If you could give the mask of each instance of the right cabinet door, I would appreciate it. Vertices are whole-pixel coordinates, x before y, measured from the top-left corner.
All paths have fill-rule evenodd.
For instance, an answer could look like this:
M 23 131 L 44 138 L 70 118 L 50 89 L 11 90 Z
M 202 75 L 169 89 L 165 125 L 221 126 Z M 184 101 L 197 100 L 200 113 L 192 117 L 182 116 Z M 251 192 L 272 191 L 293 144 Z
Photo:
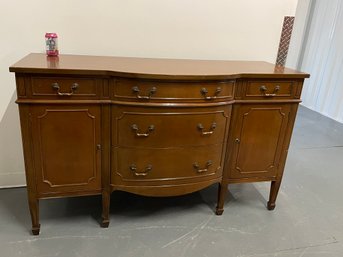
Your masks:
M 289 121 L 291 108 L 291 104 L 247 104 L 235 106 L 234 112 L 235 120 L 235 126 L 231 135 L 231 140 L 233 140 L 232 155 L 232 165 L 230 171 L 230 178 L 234 179 L 258 177 L 263 177 L 267 178 L 276 177 L 280 163 L 280 159 L 288 126 L 292 126 Z

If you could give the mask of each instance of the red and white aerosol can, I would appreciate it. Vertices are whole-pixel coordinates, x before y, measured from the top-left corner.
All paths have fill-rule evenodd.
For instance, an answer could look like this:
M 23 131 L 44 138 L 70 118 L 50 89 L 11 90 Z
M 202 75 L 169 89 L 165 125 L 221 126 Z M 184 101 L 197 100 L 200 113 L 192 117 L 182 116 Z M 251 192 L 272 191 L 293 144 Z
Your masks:
M 58 47 L 58 35 L 55 33 L 47 33 L 45 34 L 46 50 L 46 54 L 49 56 L 58 56 L 59 52 Z

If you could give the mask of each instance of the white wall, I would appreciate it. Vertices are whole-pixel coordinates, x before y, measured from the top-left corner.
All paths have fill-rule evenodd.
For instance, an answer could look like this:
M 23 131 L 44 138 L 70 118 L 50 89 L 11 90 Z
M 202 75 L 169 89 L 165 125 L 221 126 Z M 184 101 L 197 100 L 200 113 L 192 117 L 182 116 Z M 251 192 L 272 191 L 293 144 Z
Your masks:
M 343 0 L 332 0 L 330 1 L 312 1 L 312 6 L 310 10 L 311 19 L 309 21 L 308 28 L 306 32 L 306 39 L 304 43 L 303 51 L 300 56 L 299 68 L 311 74 L 311 78 L 305 81 L 302 97 L 304 105 L 309 108 L 329 117 L 343 123 L 343 66 Z
M 206 59 L 230 59 L 275 61 L 284 15 L 295 15 L 297 0 L 142 0 L 127 0 L 123 1 L 115 0 L 62 0 L 54 1 L 32 0 L 28 1 L 20 0 L 0 0 L 0 130 L 0 186 L 8 186 L 24 184 L 24 170 L 17 108 L 14 103 L 15 99 L 15 88 L 14 75 L 8 72 L 8 67 L 25 55 L 31 52 L 44 52 L 44 32 L 58 32 L 59 37 L 60 53 L 79 54 L 125 56 Z
M 292 68 L 301 70 L 301 65 L 306 44 L 309 26 L 307 25 L 311 22 L 312 14 L 312 10 L 315 1 L 311 0 L 299 0 L 296 10 L 295 19 L 288 54 L 286 62 L 286 66 Z

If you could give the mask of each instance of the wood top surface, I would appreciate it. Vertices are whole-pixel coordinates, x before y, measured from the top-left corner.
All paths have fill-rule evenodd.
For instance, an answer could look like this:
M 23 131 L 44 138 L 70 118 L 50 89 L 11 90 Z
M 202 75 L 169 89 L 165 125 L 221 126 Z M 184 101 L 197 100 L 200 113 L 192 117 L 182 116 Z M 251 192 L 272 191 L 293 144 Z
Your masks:
M 51 74 L 64 74 L 114 76 L 151 79 L 208 80 L 243 78 L 308 78 L 309 74 L 283 67 L 278 67 L 270 63 L 259 61 L 235 61 L 213 60 L 164 59 L 121 57 L 98 56 L 76 55 L 61 55 L 58 57 L 48 57 L 44 54 L 33 53 L 28 55 L 13 65 L 9 68 L 11 72 L 24 73 Z

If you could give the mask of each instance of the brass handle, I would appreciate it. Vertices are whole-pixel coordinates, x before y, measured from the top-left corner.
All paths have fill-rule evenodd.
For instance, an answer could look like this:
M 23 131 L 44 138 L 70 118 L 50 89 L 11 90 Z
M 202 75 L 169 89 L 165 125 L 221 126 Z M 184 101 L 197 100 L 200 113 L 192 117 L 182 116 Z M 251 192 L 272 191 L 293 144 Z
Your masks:
M 214 133 L 214 129 L 215 129 L 217 125 L 214 121 L 211 125 L 210 130 L 208 131 L 204 131 L 204 127 L 200 122 L 197 126 L 197 128 L 201 131 L 201 135 L 210 135 Z
M 69 94 L 68 92 L 60 92 L 60 87 L 58 83 L 56 82 L 54 83 L 52 83 L 52 88 L 55 90 L 57 90 L 57 94 L 60 96 L 69 96 L 73 95 L 75 91 L 79 86 L 79 84 L 77 83 L 73 83 L 71 86 Z
M 131 125 L 132 130 L 134 131 L 136 136 L 139 137 L 148 137 L 153 130 L 154 132 L 155 127 L 154 125 L 150 125 L 147 130 L 146 133 L 139 133 L 139 129 L 137 124 L 132 124 L 134 125 Z
M 130 169 L 134 174 L 136 176 L 147 176 L 148 174 L 152 169 L 152 165 L 150 164 L 145 168 L 143 172 L 137 172 L 137 166 L 135 164 L 131 164 L 129 168 L 130 168 Z
M 142 96 L 138 93 L 140 93 L 140 88 L 139 90 L 138 86 L 134 86 L 133 88 L 132 86 L 132 92 L 135 93 L 137 98 L 140 99 L 150 99 L 152 95 L 156 93 L 157 89 L 156 87 L 152 87 L 149 91 L 147 96 Z
M 193 166 L 197 171 L 199 173 L 207 172 L 208 171 L 208 167 L 212 165 L 212 161 L 210 160 L 209 159 L 206 163 L 206 168 L 202 169 L 200 168 L 198 163 L 197 162 L 193 164 Z
M 262 85 L 260 88 L 261 93 L 265 96 L 270 97 L 276 96 L 278 91 L 280 90 L 280 86 L 278 85 L 275 86 L 273 93 L 266 93 L 268 89 L 267 88 L 265 85 Z
M 238 138 L 236 138 L 235 141 L 238 145 L 240 143 L 240 139 Z
M 220 93 L 223 90 L 219 87 L 218 86 L 215 92 L 214 91 L 214 96 L 207 96 L 208 92 L 209 91 L 205 88 L 202 88 L 201 91 L 200 91 L 204 98 L 204 99 L 208 100 L 212 100 L 217 98 L 217 97 Z

